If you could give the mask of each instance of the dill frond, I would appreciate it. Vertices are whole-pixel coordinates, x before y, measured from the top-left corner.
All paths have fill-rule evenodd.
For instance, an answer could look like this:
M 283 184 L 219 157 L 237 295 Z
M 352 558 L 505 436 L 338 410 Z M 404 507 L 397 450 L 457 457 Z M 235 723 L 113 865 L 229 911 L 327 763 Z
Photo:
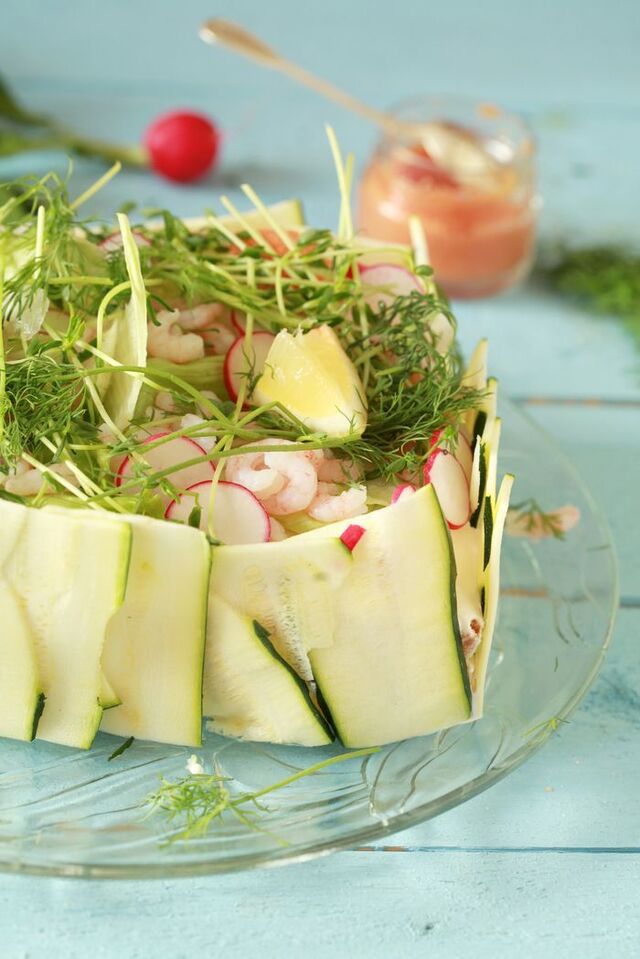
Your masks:
M 268 814 L 269 810 L 261 801 L 265 796 L 281 790 L 302 779 L 316 774 L 336 764 L 369 756 L 380 751 L 380 747 L 368 747 L 330 757 L 258 790 L 238 793 L 233 791 L 233 780 L 217 771 L 213 774 L 195 774 L 173 781 L 162 778 L 159 788 L 147 797 L 144 805 L 148 807 L 149 815 L 161 813 L 170 827 L 175 827 L 176 831 L 168 839 L 167 844 L 193 839 L 201 838 L 207 834 L 212 824 L 224 818 L 225 814 L 232 814 L 250 828 L 262 830 L 257 820 L 262 815 Z

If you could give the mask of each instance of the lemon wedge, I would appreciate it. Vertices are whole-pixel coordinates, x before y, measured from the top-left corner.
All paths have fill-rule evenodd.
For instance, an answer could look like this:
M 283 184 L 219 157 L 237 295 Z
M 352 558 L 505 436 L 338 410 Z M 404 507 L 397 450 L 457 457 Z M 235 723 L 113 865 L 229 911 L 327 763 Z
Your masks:
M 267 355 L 263 372 L 254 389 L 252 403 L 279 402 L 310 429 L 340 438 L 352 433 L 362 434 L 366 425 L 366 411 L 365 392 L 355 367 L 343 349 L 334 331 L 329 326 L 319 326 L 306 333 L 300 331 L 293 334 L 283 330 L 275 338 Z

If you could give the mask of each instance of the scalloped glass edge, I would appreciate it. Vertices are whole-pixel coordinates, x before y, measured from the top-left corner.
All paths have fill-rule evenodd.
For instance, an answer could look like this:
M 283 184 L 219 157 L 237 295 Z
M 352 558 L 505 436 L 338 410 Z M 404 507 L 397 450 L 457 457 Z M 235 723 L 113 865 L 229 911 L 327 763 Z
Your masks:
M 44 864 L 2 860 L 2 844 L 0 840 L 0 872 L 40 876 L 104 879 L 161 879 L 208 875 L 297 863 L 376 841 L 435 817 L 476 796 L 504 778 L 541 749 L 553 734 L 554 728 L 550 725 L 508 756 L 508 761 L 497 768 L 488 768 L 485 772 L 439 796 L 409 810 L 389 816 L 387 821 L 378 821 L 327 840 L 313 842 L 291 849 L 270 850 L 268 854 L 241 856 L 233 859 L 184 862 L 130 863 L 122 864 L 77 862 Z M 605 517 L 571 461 L 556 440 L 545 431 L 522 407 L 502 399 L 501 404 L 526 422 L 553 452 L 580 491 L 602 536 L 602 550 L 606 550 L 610 579 L 610 590 L 606 629 L 591 667 L 584 680 L 553 717 L 559 722 L 566 721 L 580 703 L 596 678 L 611 642 L 619 598 L 618 568 L 612 536 Z

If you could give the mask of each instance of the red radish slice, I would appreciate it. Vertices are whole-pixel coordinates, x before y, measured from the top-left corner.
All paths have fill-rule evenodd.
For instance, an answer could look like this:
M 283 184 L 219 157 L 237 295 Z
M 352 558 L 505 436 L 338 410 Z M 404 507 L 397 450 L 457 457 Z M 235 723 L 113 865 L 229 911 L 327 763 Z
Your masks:
M 156 472 L 174 468 L 166 478 L 173 485 L 179 489 L 186 489 L 205 479 L 210 479 L 215 467 L 211 461 L 203 462 L 180 469 L 181 464 L 207 454 L 202 446 L 188 437 L 176 437 L 148 450 L 142 450 L 141 454 L 152 472 Z M 119 468 L 116 479 L 116 485 L 121 486 L 134 477 L 136 460 L 130 455 L 124 459 Z M 160 432 L 151 436 L 142 443 L 143 448 L 171 434 L 167 432 Z
M 231 346 L 225 358 L 223 373 L 225 385 L 229 396 L 233 401 L 237 400 L 242 383 L 247 381 L 248 376 L 255 378 L 262 373 L 268 353 L 275 338 L 272 334 L 265 331 L 258 331 L 253 334 L 249 343 L 245 342 L 245 335 L 239 336 Z
M 340 539 L 344 546 L 351 552 L 353 551 L 366 531 L 363 527 L 357 524 L 350 524 L 341 535 Z
M 454 449 L 452 450 L 453 454 L 460 464 L 462 468 L 468 483 L 470 483 L 471 475 L 472 471 L 473 455 L 469 442 L 464 432 L 462 430 L 458 433 Z M 438 428 L 431 436 L 428 444 L 430 450 L 438 446 L 443 430 Z
M 443 433 L 443 429 L 437 429 L 431 435 L 428 442 L 428 446 L 430 450 L 437 446 Z
M 371 266 L 364 265 L 360 266 L 360 271 L 363 282 L 366 286 L 390 287 L 391 292 L 373 291 L 366 293 L 365 300 L 372 308 L 376 308 L 381 301 L 386 305 L 392 302 L 397 296 L 409 294 L 414 291 L 425 292 L 420 279 L 406 269 L 396 264 L 390 263 L 384 263 Z
M 231 326 L 235 329 L 238 335 L 242 336 L 245 334 L 244 315 L 239 311 L 232 309 L 230 315 Z
M 122 236 L 118 231 L 104 238 L 97 246 L 106 252 L 112 252 L 122 248 Z M 151 241 L 140 232 L 133 230 L 132 233 L 135 243 L 139 248 L 151 245 Z
M 440 447 L 436 447 L 429 456 L 424 467 L 424 483 L 433 485 L 445 518 L 450 529 L 459 529 L 467 523 L 471 514 L 469 490 L 464 472 L 461 465 L 452 454 Z
M 401 499 L 406 498 L 412 495 L 416 492 L 416 488 L 411 484 L 407 483 L 403 483 L 396 486 L 392 492 L 391 503 L 394 504 L 400 501 Z
M 214 525 L 216 537 L 223 543 L 227 545 L 253 544 L 267 542 L 271 539 L 271 525 L 269 516 L 259 500 L 246 488 L 238 484 L 222 481 L 216 487 L 214 507 Z M 208 510 L 212 485 L 211 480 L 194 484 L 178 499 L 171 502 L 165 513 L 167 519 L 187 523 L 195 507 L 201 508 L 200 528 L 206 531 L 208 524 Z

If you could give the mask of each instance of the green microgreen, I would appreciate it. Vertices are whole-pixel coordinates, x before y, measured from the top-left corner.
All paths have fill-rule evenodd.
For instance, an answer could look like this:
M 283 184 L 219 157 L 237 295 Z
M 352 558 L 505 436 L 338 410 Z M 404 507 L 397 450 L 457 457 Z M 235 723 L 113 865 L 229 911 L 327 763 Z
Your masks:
M 53 175 L 4 185 L 0 221 L 12 226 L 0 232 L 0 264 L 4 264 L 0 350 L 0 471 L 12 470 L 26 455 L 36 460 L 51 486 L 56 482 L 49 465 L 64 462 L 68 471 L 65 490 L 95 508 L 156 510 L 157 493 L 174 496 L 180 492 L 171 480 L 175 467 L 154 470 L 144 458 L 155 446 L 144 439 L 164 429 L 159 445 L 179 436 L 207 437 L 213 450 L 190 460 L 190 465 L 214 460 L 216 483 L 229 455 L 265 449 L 264 441 L 283 440 L 282 450 L 328 449 L 357 463 L 368 480 L 392 481 L 399 473 L 417 474 L 428 455 L 430 437 L 438 428 L 452 434 L 464 412 L 479 403 L 479 393 L 462 385 L 460 357 L 454 349 L 442 355 L 434 328 L 454 322 L 447 303 L 437 291 L 429 266 L 418 266 L 425 290 L 392 299 L 364 288 L 358 264 L 369 249 L 353 237 L 348 201 L 351 167 L 340 160 L 341 226 L 338 237 L 327 230 L 283 231 L 249 186 L 243 189 L 271 227 L 265 236 L 225 198 L 223 204 L 233 217 L 234 227 L 210 213 L 203 228 L 195 231 L 164 209 L 153 223 L 134 224 L 150 322 L 158 322 L 157 310 L 217 302 L 244 317 L 248 355 L 254 330 L 308 330 L 323 323 L 332 327 L 361 375 L 369 415 L 363 435 L 350 428 L 341 438 L 313 432 L 278 403 L 250 407 L 258 372 L 250 367 L 234 404 L 226 399 L 220 355 L 182 364 L 153 359 L 144 367 L 115 361 L 111 329 L 131 298 L 131 281 L 123 249 L 111 239 L 118 233 L 112 224 L 87 223 L 78 218 L 77 207 L 115 172 L 115 168 L 75 201 L 69 199 L 67 182 Z M 144 379 L 133 418 L 120 426 L 112 420 L 105 384 L 124 376 Z M 126 478 L 116 479 L 117 464 L 126 455 L 133 459 Z M 215 539 L 214 492 L 208 510 L 209 535 Z M 192 412 L 205 421 L 182 425 L 179 417 Z M 157 414 L 161 399 L 167 416 Z

